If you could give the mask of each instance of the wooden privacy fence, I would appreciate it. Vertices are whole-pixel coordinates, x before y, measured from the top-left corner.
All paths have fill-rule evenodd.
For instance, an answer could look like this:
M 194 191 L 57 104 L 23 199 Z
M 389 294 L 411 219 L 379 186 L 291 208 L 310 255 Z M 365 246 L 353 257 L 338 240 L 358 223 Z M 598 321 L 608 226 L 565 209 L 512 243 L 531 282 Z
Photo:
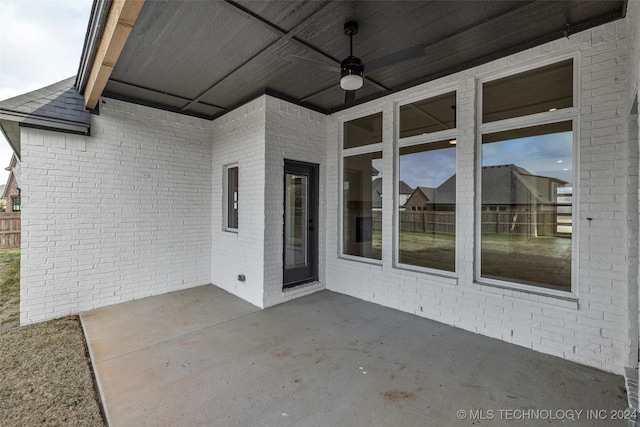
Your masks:
M 572 223 L 571 216 L 559 216 L 555 212 L 547 211 L 521 211 L 517 212 L 501 211 L 483 211 L 481 216 L 482 220 L 482 233 L 497 234 L 508 234 L 544 236 L 570 236 Z M 558 220 L 565 217 L 565 221 Z
M 455 211 L 406 211 L 400 213 L 400 231 L 417 231 L 444 234 L 455 234 Z
M 21 217 L 19 212 L 15 213 L 0 213 L 0 248 L 20 247 L 21 242 Z
M 525 212 L 493 211 L 482 211 L 482 233 L 497 234 L 509 234 L 547 236 L 570 236 L 572 223 L 570 215 L 562 217 L 554 212 L 544 211 Z M 399 213 L 399 227 L 401 231 L 414 231 L 447 234 L 455 234 L 455 211 L 404 211 Z M 382 211 L 373 211 L 373 230 L 382 230 Z
M 400 213 L 400 231 L 416 231 L 449 234 L 455 234 L 455 212 L 443 211 L 436 212 L 434 211 L 405 211 Z M 373 229 L 378 230 L 382 229 L 382 212 L 378 211 L 373 211 Z

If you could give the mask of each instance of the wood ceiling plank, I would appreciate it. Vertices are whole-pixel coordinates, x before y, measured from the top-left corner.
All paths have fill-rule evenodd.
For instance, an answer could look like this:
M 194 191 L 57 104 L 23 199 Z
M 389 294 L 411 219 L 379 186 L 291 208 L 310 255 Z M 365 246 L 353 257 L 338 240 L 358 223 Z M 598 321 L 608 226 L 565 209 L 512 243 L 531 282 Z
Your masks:
M 224 0 L 226 1 L 219 3 L 228 7 L 235 12 L 254 21 L 278 36 L 278 39 L 266 45 L 258 52 L 254 55 L 248 58 L 233 70 L 213 83 L 208 88 L 182 107 L 183 112 L 198 104 L 203 99 L 218 85 L 231 75 L 234 74 L 244 67 L 257 57 L 264 53 L 277 48 L 288 41 L 295 40 L 294 36 L 301 24 L 305 22 L 324 8 L 331 3 L 332 0 L 326 0 L 313 9 L 309 15 L 304 17 L 298 22 L 288 31 L 281 28 L 265 19 L 239 4 L 231 0 Z
M 123 48 L 129 36 L 145 0 L 114 0 L 112 4 L 102 37 L 91 70 L 84 95 L 86 108 L 93 109 L 96 107 L 98 100 L 104 89 Z
M 320 2 L 298 1 L 302 9 L 277 0 L 257 4 L 249 0 L 229 0 L 218 2 L 175 2 L 167 0 L 147 2 L 111 76 L 124 82 L 136 83 L 154 91 L 140 95 L 140 100 L 152 99 L 164 92 L 177 93 L 184 103 L 178 110 L 187 114 L 204 102 L 230 108 L 264 90 L 275 90 L 298 101 L 314 104 L 317 108 L 332 111 L 343 109 L 343 92 L 337 84 L 339 74 L 299 64 L 294 68 L 288 59 L 293 55 L 303 56 L 335 66 L 346 55 L 348 44 L 342 30 L 345 20 L 354 19 L 361 23 L 360 32 L 354 40 L 354 53 L 365 62 L 365 86 L 358 91 L 354 105 L 483 63 L 561 36 L 567 22 L 571 33 L 617 19 L 622 13 L 622 0 L 603 2 L 524 0 L 496 2 L 375 2 L 324 0 Z M 420 42 L 429 51 L 429 55 L 369 73 L 366 64 Z M 206 23 L 193 19 L 193 9 L 182 15 L 168 14 L 167 9 L 179 12 L 193 4 L 215 4 L 217 9 L 202 6 L 198 11 Z M 96 73 L 108 74 L 114 62 L 110 56 Z M 163 34 L 162 43 L 155 44 L 151 35 Z M 127 89 L 116 88 L 115 92 L 127 96 Z M 182 69 L 197 69 L 197 72 L 183 74 Z M 209 23 L 205 12 L 213 14 Z M 251 49 L 243 49 L 252 42 Z M 155 20 L 159 15 L 166 19 Z

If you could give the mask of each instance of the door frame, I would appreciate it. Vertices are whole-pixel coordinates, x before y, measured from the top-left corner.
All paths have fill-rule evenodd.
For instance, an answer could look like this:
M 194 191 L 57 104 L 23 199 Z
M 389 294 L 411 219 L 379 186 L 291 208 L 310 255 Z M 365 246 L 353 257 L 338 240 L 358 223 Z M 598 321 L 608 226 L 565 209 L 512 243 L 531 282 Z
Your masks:
M 291 288 L 306 283 L 313 282 L 318 280 L 319 242 L 318 236 L 319 236 L 318 206 L 319 198 L 319 165 L 311 163 L 285 159 L 283 171 L 283 219 L 282 234 L 283 238 L 282 251 L 283 289 Z M 308 235 L 307 244 L 309 266 L 304 268 L 288 269 L 285 268 L 286 247 L 285 235 L 286 227 L 286 177 L 287 173 L 296 173 L 308 176 L 309 183 L 308 206 L 307 205 L 309 217 L 312 221 L 311 225 L 307 224 Z

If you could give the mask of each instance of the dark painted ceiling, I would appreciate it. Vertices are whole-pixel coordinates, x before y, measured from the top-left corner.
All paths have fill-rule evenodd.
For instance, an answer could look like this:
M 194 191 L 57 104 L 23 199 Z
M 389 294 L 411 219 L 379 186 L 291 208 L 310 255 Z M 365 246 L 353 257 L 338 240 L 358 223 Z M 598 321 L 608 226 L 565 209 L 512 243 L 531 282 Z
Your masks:
M 349 39 L 342 30 L 346 21 L 357 20 L 360 30 L 354 37 L 354 52 L 365 64 L 365 84 L 356 94 L 355 104 L 461 70 L 622 17 L 626 9 L 625 0 L 589 1 L 391 1 L 166 1 L 146 1 L 105 89 L 106 96 L 208 118 L 218 117 L 262 93 L 271 93 L 320 111 L 329 112 L 344 108 L 344 92 L 339 86 L 340 71 L 333 68 L 349 55 Z M 424 46 L 425 55 L 368 73 L 366 63 L 416 45 Z

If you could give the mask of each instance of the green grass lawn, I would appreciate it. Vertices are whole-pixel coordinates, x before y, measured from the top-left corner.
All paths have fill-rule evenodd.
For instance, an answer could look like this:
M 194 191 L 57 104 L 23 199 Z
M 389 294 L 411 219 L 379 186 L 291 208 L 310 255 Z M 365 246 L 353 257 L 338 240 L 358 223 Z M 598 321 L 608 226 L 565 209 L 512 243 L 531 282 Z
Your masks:
M 542 236 L 537 237 L 509 234 L 482 234 L 481 257 L 482 276 L 523 283 L 536 284 L 555 289 L 570 290 L 571 276 L 571 239 L 566 237 Z M 455 236 L 451 234 L 442 234 L 427 232 L 402 230 L 399 236 L 399 263 L 448 271 L 455 271 Z M 373 230 L 373 256 L 380 256 L 382 244 L 381 230 Z
M 455 271 L 455 235 L 439 234 L 427 232 L 413 231 L 400 231 L 399 254 L 399 261 L 404 264 L 412 265 L 442 270 L 449 271 Z
M 91 369 L 78 316 L 73 316 L 27 326 L 19 327 L 20 251 L 16 249 L 0 249 L 0 426 L 105 426 L 94 388 Z
M 17 325 L 19 321 L 19 295 L 20 263 L 20 249 L 0 249 L 0 333 Z
M 497 234 L 482 234 L 481 267 L 483 276 L 525 283 L 532 283 L 559 290 L 570 290 L 571 280 L 571 263 L 572 247 L 570 238 L 549 236 L 531 237 L 519 235 Z

